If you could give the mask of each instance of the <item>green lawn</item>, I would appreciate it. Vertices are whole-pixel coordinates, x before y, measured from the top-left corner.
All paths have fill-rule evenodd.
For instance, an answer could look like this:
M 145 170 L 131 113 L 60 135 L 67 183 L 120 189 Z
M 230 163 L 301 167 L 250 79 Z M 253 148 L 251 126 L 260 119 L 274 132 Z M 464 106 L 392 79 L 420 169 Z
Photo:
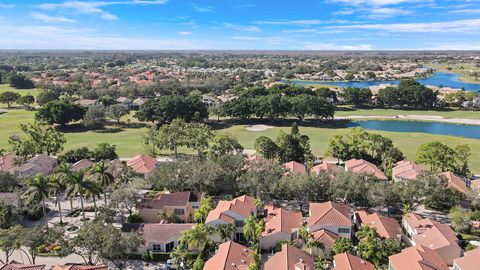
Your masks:
M 39 92 L 40 91 L 36 88 L 32 89 L 16 89 L 7 84 L 0 84 L 0 93 L 4 92 L 9 91 L 13 92 L 18 93 L 21 95 L 25 95 L 29 94 L 32 95 L 36 98 Z M 2 108 L 6 107 L 6 104 L 0 103 L 0 108 Z M 13 104 L 12 107 L 17 106 L 19 106 L 17 104 Z
M 352 116 L 384 116 L 407 115 L 432 115 L 441 116 L 447 118 L 455 118 L 476 119 L 480 119 L 480 111 L 463 111 L 457 110 L 449 111 L 427 110 L 406 110 L 384 109 L 356 109 L 358 110 L 338 111 L 335 112 L 335 116 L 343 117 Z
M 112 126 L 108 126 L 106 131 L 89 131 L 79 130 L 66 132 L 67 143 L 65 147 L 66 150 L 83 146 L 94 147 L 97 143 L 106 142 L 117 145 L 118 153 L 121 157 L 130 157 L 139 153 L 144 152 L 142 137 L 146 130 L 146 127 L 136 128 L 125 128 Z M 472 156 L 470 160 L 472 171 L 476 173 L 480 173 L 480 150 L 480 140 L 456 137 L 417 133 L 388 132 L 376 131 L 376 133 L 389 137 L 394 141 L 395 145 L 399 147 L 409 159 L 414 159 L 416 150 L 420 144 L 431 141 L 439 141 L 449 145 L 465 144 L 469 144 L 472 150 Z M 19 124 L 33 121 L 34 111 L 16 110 L 11 110 L 6 112 L 0 112 L 0 148 L 8 149 L 8 137 L 13 134 L 19 134 Z M 322 156 L 328 142 L 329 138 L 336 134 L 347 134 L 348 128 L 316 127 L 300 127 L 301 132 L 309 136 L 310 138 L 312 150 L 316 156 Z M 288 132 L 290 128 L 289 126 L 280 126 L 261 132 L 256 132 L 245 130 L 246 125 L 235 125 L 220 130 L 232 134 L 236 136 L 244 147 L 252 149 L 256 138 L 263 135 L 274 138 L 278 135 L 281 130 Z M 134 123 L 134 118 L 130 115 L 126 117 Z M 462 114 L 471 112 L 451 112 Z M 186 153 L 192 153 L 189 151 L 179 151 Z M 458 114 L 450 117 L 460 117 Z M 379 114 L 378 110 L 375 114 Z M 465 114 L 462 117 L 466 118 Z

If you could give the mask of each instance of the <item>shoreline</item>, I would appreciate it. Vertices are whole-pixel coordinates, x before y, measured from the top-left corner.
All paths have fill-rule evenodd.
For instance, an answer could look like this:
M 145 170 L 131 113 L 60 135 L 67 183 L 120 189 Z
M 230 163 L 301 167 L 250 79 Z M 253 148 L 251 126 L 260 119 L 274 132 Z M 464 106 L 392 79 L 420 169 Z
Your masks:
M 378 119 L 403 120 L 418 121 L 424 121 L 435 122 L 455 124 L 468 125 L 480 125 L 480 120 L 475 119 L 455 118 L 444 118 L 443 116 L 433 115 L 406 115 L 384 116 L 370 116 L 354 115 L 350 115 L 352 116 L 334 117 L 334 119 L 339 120 L 344 120 L 367 119 L 371 120 Z

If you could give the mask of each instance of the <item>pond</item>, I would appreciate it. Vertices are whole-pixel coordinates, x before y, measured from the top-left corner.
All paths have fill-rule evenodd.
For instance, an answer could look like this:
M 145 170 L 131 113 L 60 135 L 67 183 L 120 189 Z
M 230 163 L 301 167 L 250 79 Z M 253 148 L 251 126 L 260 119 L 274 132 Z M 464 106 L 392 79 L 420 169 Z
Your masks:
M 396 132 L 413 132 L 435 134 L 442 135 L 446 135 L 476 139 L 480 139 L 480 126 L 466 125 L 445 123 L 433 122 L 413 121 L 391 120 L 367 120 L 365 121 L 358 121 L 347 124 L 348 127 L 361 127 L 365 129 Z
M 441 86 L 461 89 L 463 88 L 468 91 L 480 91 L 480 83 L 468 83 L 459 81 L 458 75 L 450 73 L 441 72 L 437 72 L 432 76 L 425 79 L 418 79 L 417 81 L 422 84 L 427 85 L 431 85 L 439 87 Z M 292 83 L 297 84 L 310 84 L 327 85 L 331 85 L 341 87 L 357 87 L 361 88 L 383 84 L 398 84 L 400 80 L 386 81 L 364 81 L 342 82 L 316 81 L 291 80 Z

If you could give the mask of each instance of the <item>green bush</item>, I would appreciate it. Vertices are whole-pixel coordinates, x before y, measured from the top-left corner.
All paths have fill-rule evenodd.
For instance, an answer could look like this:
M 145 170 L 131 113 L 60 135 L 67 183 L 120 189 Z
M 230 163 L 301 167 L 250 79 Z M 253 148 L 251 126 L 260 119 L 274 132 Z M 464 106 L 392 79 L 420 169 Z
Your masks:
M 143 222 L 143 220 L 141 216 L 137 213 L 133 213 L 132 215 L 128 216 L 127 221 L 130 223 L 139 223 Z
M 150 251 L 149 254 L 149 256 L 152 261 L 159 262 L 166 262 L 169 258 L 170 260 L 170 253 L 160 252 L 154 252 Z

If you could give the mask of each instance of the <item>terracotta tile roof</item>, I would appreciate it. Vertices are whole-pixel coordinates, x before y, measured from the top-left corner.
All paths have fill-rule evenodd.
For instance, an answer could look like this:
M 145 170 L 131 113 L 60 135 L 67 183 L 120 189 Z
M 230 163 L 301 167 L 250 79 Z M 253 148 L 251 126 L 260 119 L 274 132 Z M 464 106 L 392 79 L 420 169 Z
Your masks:
M 351 171 L 357 173 L 366 173 L 371 174 L 375 177 L 381 180 L 388 180 L 385 174 L 375 165 L 365 160 L 361 159 L 352 159 L 345 162 L 345 168 L 349 171 Z
M 0 171 L 6 172 L 15 167 L 15 163 L 14 165 L 15 159 L 18 157 L 13 153 L 9 153 L 9 154 L 2 156 L 0 156 Z
M 228 241 L 219 245 L 218 249 L 215 255 L 205 262 L 203 270 L 246 270 L 253 261 L 252 254 L 252 250 L 246 247 L 232 241 Z
M 108 266 L 102 265 L 91 266 L 87 265 L 73 264 L 69 264 L 65 265 L 58 265 L 54 266 L 52 270 L 108 270 Z
M 140 203 L 139 208 L 162 209 L 165 207 L 172 207 L 176 206 L 181 207 L 186 207 L 189 202 L 199 202 L 201 198 L 201 195 L 193 193 L 188 191 L 182 192 L 168 193 L 158 194 L 155 198 L 151 199 L 146 198 Z
M 83 106 L 91 106 L 96 104 L 97 102 L 97 100 L 89 99 L 81 99 L 74 102 L 77 104 Z
M 71 166 L 71 170 L 73 171 L 77 171 L 84 170 L 90 167 L 93 163 L 93 162 L 87 159 L 83 159 L 79 161 L 78 161 Z
M 389 257 L 390 264 L 396 269 L 403 270 L 401 269 L 416 270 L 450 270 L 438 253 L 433 250 L 423 246 L 414 246 L 402 250 L 402 252 Z
M 170 240 L 174 237 L 179 238 L 182 232 L 190 229 L 195 225 L 193 224 L 181 223 L 183 224 L 145 224 L 139 228 L 138 232 L 144 240 L 146 245 L 152 242 L 155 243 L 165 243 Z
M 16 173 L 21 173 L 29 171 L 33 169 L 32 173 L 40 173 L 42 172 L 49 173 L 54 170 L 53 169 L 57 163 L 57 159 L 43 154 L 41 154 L 27 160 L 26 162 L 21 165 L 13 168 L 11 169 Z
M 334 175 L 342 171 L 341 170 L 337 165 L 330 163 L 323 163 L 312 167 L 311 172 L 318 174 L 321 172 L 330 173 Z
M 129 166 L 134 172 L 143 174 L 148 173 L 150 173 L 156 168 L 157 160 L 154 158 L 144 154 L 141 154 L 134 157 L 127 161 L 127 166 Z
M 28 265 L 17 262 L 14 260 L 7 264 L 0 264 L 0 270 L 43 270 L 45 269 L 45 265 Z
M 234 219 L 228 215 L 228 211 L 233 212 L 246 218 L 252 214 L 256 210 L 255 203 L 255 198 L 248 196 L 244 195 L 234 199 L 230 201 L 220 201 L 217 205 L 217 207 L 210 212 L 207 217 L 205 223 L 208 223 L 214 220 L 221 219 L 229 223 L 233 223 Z
M 410 214 L 405 217 L 406 224 L 415 231 L 412 240 L 418 245 L 422 245 L 431 249 L 436 249 L 447 246 L 459 247 L 457 241 L 458 243 L 458 239 L 455 233 L 448 224 L 442 224 L 435 221 L 427 218 L 423 219 L 422 217 L 417 214 Z
M 286 173 L 287 176 L 290 172 L 302 174 L 308 173 L 307 172 L 305 165 L 301 163 L 295 161 L 291 161 L 289 162 L 288 162 L 283 165 L 287 172 Z
M 464 256 L 456 259 L 454 260 L 454 264 L 458 266 L 459 270 L 478 270 L 480 267 L 480 248 L 476 248 L 476 249 L 465 252 Z
M 313 256 L 309 254 L 304 251 L 292 246 L 283 243 L 281 251 L 275 254 L 266 261 L 264 266 L 264 270 L 286 270 L 307 269 L 314 270 L 314 260 Z
M 334 243 L 336 239 L 340 238 L 340 236 L 334 233 L 324 229 L 322 229 L 312 233 L 315 240 L 324 244 L 325 248 L 333 248 Z
M 446 177 L 448 181 L 448 186 L 452 188 L 456 189 L 461 192 L 465 194 L 466 194 L 470 191 L 469 190 L 467 187 L 465 182 L 457 175 L 450 171 L 449 171 L 439 174 L 442 176 Z
M 371 263 L 362 259 L 361 258 L 345 252 L 345 253 L 338 254 L 334 256 L 334 262 L 335 268 L 334 266 L 333 270 L 375 270 L 375 266 Z M 404 269 L 400 269 L 398 270 L 402 270 Z
M 20 199 L 20 197 L 17 193 L 11 192 L 0 192 L 0 202 L 1 200 L 4 204 L 5 205 L 10 206 L 12 205 L 17 206 Z
M 386 217 L 381 215 L 377 213 L 369 213 L 364 210 L 360 210 L 355 213 L 357 218 L 362 226 L 367 225 L 372 228 L 376 228 L 377 234 L 382 238 L 391 238 L 395 239 L 400 240 L 398 235 L 402 235 L 402 229 L 399 223 L 393 218 Z
M 303 221 L 302 214 L 301 212 L 294 212 L 281 208 L 277 208 L 271 205 L 268 205 L 264 208 L 266 212 L 265 223 L 265 231 L 261 234 L 264 236 L 278 232 L 282 232 L 290 234 L 294 228 L 298 228 L 302 225 Z
M 349 206 L 329 201 L 324 203 L 309 203 L 310 215 L 307 220 L 308 226 L 317 225 L 321 225 L 322 227 L 333 226 L 351 227 L 351 209 Z
M 424 170 L 422 167 L 410 161 L 404 160 L 397 162 L 393 168 L 392 169 L 392 176 L 398 179 L 411 180 L 415 180 L 419 174 L 423 172 Z

